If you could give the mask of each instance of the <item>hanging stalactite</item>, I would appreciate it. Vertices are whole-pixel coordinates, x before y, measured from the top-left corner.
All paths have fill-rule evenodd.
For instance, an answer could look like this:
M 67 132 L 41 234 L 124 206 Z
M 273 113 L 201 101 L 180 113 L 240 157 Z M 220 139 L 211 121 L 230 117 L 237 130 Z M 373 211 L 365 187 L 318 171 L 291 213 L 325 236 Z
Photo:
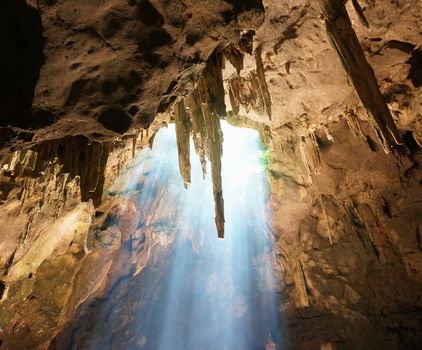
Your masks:
M 204 140 L 203 134 L 203 130 L 205 129 L 200 98 L 198 91 L 194 90 L 190 95 L 185 98 L 185 104 L 187 108 L 190 117 L 192 128 L 192 136 L 196 152 L 200 160 L 203 176 L 205 179 L 206 171 L 206 156 Z
M 369 117 L 373 122 L 385 151 L 389 153 L 393 147 L 401 143 L 401 135 L 396 126 L 390 111 L 378 85 L 376 77 L 372 68 L 366 59 L 364 52 L 353 28 L 349 17 L 344 5 L 344 0 L 319 0 L 320 7 L 325 20 L 327 34 L 334 49 L 339 57 L 343 67 L 362 103 Z
M 189 134 L 192 133 L 195 149 L 200 159 L 204 177 L 206 173 L 206 157 L 210 161 L 211 167 L 211 174 L 213 185 L 213 191 L 215 206 L 215 220 L 218 236 L 220 238 L 224 238 L 224 205 L 221 174 L 222 140 L 222 134 L 220 126 L 220 117 L 225 116 L 224 91 L 222 72 L 223 61 L 222 56 L 218 54 L 214 54 L 210 59 L 195 89 L 182 101 L 177 104 L 175 112 L 177 140 L 179 155 L 179 160 L 180 170 L 186 186 L 190 181 L 189 144 Z
M 271 98 L 265 76 L 265 72 L 262 60 L 262 47 L 258 46 L 255 50 L 254 55 L 256 63 L 256 71 L 258 80 L 258 84 L 260 92 L 264 105 L 266 114 L 270 120 L 272 116 L 271 105 Z
M 241 76 L 238 74 L 233 74 L 228 80 L 228 92 L 232 111 L 234 115 L 238 115 L 241 111 L 242 106 L 247 113 L 252 110 L 260 115 L 267 116 L 270 121 L 272 117 L 272 104 L 268 86 L 265 75 L 265 71 L 262 59 L 262 50 L 260 46 L 254 51 L 254 56 L 256 65 L 256 69 L 252 70 L 245 76 Z M 233 49 L 229 48 L 225 53 L 225 57 L 229 60 L 239 73 L 239 68 L 242 67 L 237 56 L 233 54 Z M 243 50 L 248 50 L 246 51 L 240 51 L 244 47 L 238 45 L 237 47 L 240 52 L 252 54 L 246 46 Z
M 182 100 L 176 105 L 175 112 L 176 136 L 177 142 L 179 165 L 180 173 L 183 179 L 185 188 L 187 188 L 191 182 L 191 175 L 190 152 L 190 146 L 189 142 L 191 126 L 191 122 L 185 108 L 184 101 Z

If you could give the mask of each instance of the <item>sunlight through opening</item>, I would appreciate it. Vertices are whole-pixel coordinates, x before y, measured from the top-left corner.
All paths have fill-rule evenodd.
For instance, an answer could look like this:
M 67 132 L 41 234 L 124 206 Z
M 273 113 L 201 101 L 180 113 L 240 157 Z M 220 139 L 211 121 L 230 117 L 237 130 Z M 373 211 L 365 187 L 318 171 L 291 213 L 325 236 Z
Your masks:
M 130 194 L 136 186 L 142 186 L 138 200 L 142 209 L 139 220 L 143 227 L 152 226 L 154 232 L 166 248 L 152 266 L 147 266 L 140 274 L 143 286 L 139 296 L 144 305 L 142 315 L 137 315 L 139 331 L 142 335 L 141 348 L 162 350 L 251 349 L 275 350 L 279 346 L 277 285 L 274 275 L 275 258 L 272 248 L 273 243 L 268 226 L 270 215 L 266 166 L 262 158 L 262 147 L 258 132 L 252 129 L 236 128 L 222 121 L 223 141 L 222 173 L 226 220 L 226 234 L 223 240 L 217 238 L 214 220 L 214 207 L 210 169 L 207 169 L 207 176 L 203 178 L 200 164 L 191 141 L 191 184 L 187 190 L 179 173 L 174 123 L 160 130 L 155 138 L 153 148 L 142 150 L 126 177 L 126 193 Z M 161 261 L 167 261 L 167 265 L 160 267 Z

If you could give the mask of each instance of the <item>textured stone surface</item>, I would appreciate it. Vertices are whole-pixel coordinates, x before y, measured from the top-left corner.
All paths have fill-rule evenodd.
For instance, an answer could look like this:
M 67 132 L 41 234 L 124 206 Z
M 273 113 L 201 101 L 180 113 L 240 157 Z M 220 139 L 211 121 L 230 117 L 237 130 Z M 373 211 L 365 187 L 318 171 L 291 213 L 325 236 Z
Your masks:
M 295 1 L 258 1 L 61 1 L 37 1 L 7 0 L 0 14 L 0 165 L 0 295 L 0 344 L 5 349 L 47 348 L 55 335 L 63 329 L 76 313 L 89 323 L 89 305 L 112 289 L 119 277 L 137 275 L 159 257 L 153 248 L 168 244 L 161 236 L 130 227 L 136 204 L 119 202 L 119 195 L 109 190 L 120 170 L 131 161 L 134 149 L 150 145 L 156 130 L 171 117 L 171 106 L 192 91 L 212 53 L 227 47 L 223 56 L 227 58 L 223 71 L 227 117 L 235 124 L 259 129 L 267 149 L 272 196 L 274 247 L 278 260 L 275 267 L 282 289 L 283 338 L 288 349 L 416 349 L 422 340 L 422 153 L 422 80 L 421 75 L 422 11 L 420 1 L 358 1 L 369 26 L 363 24 L 350 0 L 345 4 L 354 29 L 405 144 L 387 156 L 377 134 L 329 41 L 317 2 L 305 0 Z M 64 231 L 61 223 L 76 213 L 83 214 Z M 120 227 L 108 227 L 107 220 L 116 216 L 122 219 Z M 136 243 L 135 255 L 124 247 L 130 236 Z

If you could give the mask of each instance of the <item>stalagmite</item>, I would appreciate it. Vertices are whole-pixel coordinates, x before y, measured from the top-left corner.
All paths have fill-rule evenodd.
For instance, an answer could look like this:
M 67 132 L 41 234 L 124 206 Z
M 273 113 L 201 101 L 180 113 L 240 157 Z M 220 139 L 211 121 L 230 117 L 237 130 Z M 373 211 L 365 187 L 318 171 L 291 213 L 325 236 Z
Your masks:
M 178 153 L 179 165 L 180 173 L 183 179 L 185 188 L 191 183 L 191 176 L 190 153 L 190 144 L 189 142 L 191 126 L 191 122 L 187 113 L 185 109 L 184 101 L 182 99 L 177 105 L 175 109 L 175 114 L 176 134 Z
M 396 126 L 389 109 L 379 88 L 373 69 L 367 61 L 365 55 L 354 30 L 342 0 L 319 0 L 319 4 L 325 20 L 327 34 L 333 47 L 338 55 L 347 74 L 368 115 L 374 123 L 378 133 L 378 135 L 386 153 L 390 152 L 391 148 L 401 143 L 401 136 Z

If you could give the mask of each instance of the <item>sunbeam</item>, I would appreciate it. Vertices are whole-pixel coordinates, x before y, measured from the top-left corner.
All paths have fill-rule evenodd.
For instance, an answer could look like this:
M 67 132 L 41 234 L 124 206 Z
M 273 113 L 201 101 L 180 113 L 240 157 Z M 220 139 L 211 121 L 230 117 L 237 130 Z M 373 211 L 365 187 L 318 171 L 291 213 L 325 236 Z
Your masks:
M 126 341 L 125 348 L 156 350 L 259 349 L 274 350 L 280 347 L 279 330 L 278 291 L 273 269 L 275 262 L 272 246 L 272 238 L 267 228 L 271 213 L 268 204 L 268 184 L 261 149 L 259 134 L 254 130 L 234 127 L 222 121 L 223 142 L 222 174 L 225 205 L 225 239 L 219 239 L 216 234 L 212 182 L 209 175 L 203 177 L 201 165 L 195 154 L 193 142 L 191 142 L 191 184 L 186 190 L 179 172 L 174 124 L 160 130 L 155 138 L 153 148 L 141 151 L 125 178 L 125 195 L 138 201 L 137 227 L 161 242 L 153 253 L 155 257 L 152 262 L 145 265 L 143 257 L 141 267 L 135 267 L 135 277 L 126 278 L 108 298 L 115 300 L 113 294 L 125 295 L 112 306 L 108 300 L 99 309 L 96 317 L 100 319 L 107 318 L 107 324 L 117 330 L 110 341 L 114 343 L 130 335 L 134 341 Z M 105 327 L 100 320 L 87 336 L 82 347 L 92 349 L 98 347 L 92 334 L 107 334 Z M 119 310 L 124 309 L 126 314 L 128 305 L 133 305 L 129 320 L 123 321 Z M 132 247 L 132 254 L 137 265 L 136 249 Z
M 215 233 L 213 201 L 210 176 L 202 177 L 201 166 L 194 153 L 193 144 L 191 147 L 192 183 L 186 191 L 178 172 L 176 144 L 173 124 L 160 131 L 155 140 L 153 150 L 144 152 L 140 157 L 150 157 L 163 160 L 153 169 L 156 176 L 146 175 L 149 186 L 139 200 L 148 205 L 151 201 L 150 192 L 154 187 L 166 183 L 166 195 L 172 198 L 160 202 L 160 208 L 147 207 L 146 211 L 157 211 L 170 204 L 177 205 L 177 220 L 183 224 L 177 224 L 176 241 L 172 248 L 171 265 L 165 290 L 157 302 L 165 305 L 150 307 L 164 310 L 163 323 L 149 330 L 150 325 L 145 323 L 145 331 L 147 348 L 163 350 L 172 349 L 253 349 L 271 346 L 271 338 L 277 339 L 277 309 L 276 290 L 271 267 L 272 258 L 271 240 L 266 229 L 268 220 L 269 210 L 267 203 L 268 192 L 265 172 L 260 156 L 261 146 L 258 133 L 254 130 L 235 128 L 224 122 L 222 126 L 224 138 L 222 175 L 225 200 L 226 224 L 226 238 L 220 241 Z M 137 176 L 130 176 L 132 183 Z M 157 157 L 164 154 L 168 156 Z

